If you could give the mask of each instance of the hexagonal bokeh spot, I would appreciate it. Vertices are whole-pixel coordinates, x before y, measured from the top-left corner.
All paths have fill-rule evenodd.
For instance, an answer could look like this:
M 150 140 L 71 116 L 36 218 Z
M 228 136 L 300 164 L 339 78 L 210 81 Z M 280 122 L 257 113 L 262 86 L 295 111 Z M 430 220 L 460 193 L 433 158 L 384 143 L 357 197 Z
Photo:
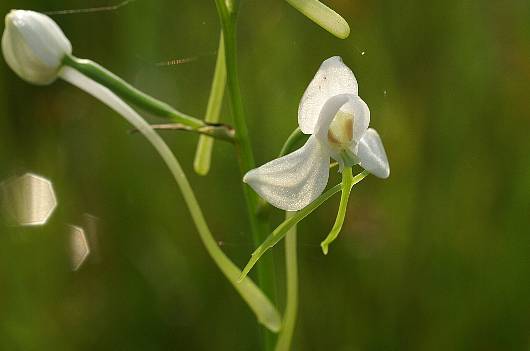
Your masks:
M 76 271 L 81 267 L 88 257 L 90 253 L 90 248 L 84 231 L 82 228 L 75 226 L 69 226 L 70 230 L 69 237 L 69 244 L 71 264 L 72 270 Z
M 2 205 L 2 209 L 6 216 L 19 225 L 26 226 L 44 225 L 49 219 L 57 206 L 57 199 L 51 181 L 43 177 L 31 173 L 27 173 L 21 176 L 8 179 L 0 185 Z

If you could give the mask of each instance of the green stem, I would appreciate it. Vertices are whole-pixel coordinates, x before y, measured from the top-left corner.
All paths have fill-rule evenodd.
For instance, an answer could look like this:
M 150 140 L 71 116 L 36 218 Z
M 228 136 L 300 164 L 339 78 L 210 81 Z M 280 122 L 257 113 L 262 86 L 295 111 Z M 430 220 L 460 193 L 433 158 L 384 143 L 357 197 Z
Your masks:
M 342 173 L 342 190 L 340 203 L 338 212 L 335 223 L 327 237 L 321 242 L 322 252 L 327 256 L 329 244 L 335 240 L 340 232 L 345 218 L 349 197 L 351 192 L 353 179 L 351 167 L 346 167 Z
M 251 258 L 245 267 L 240 277 L 240 281 L 244 280 L 246 276 L 261 257 L 284 237 L 290 228 L 295 225 L 306 217 L 331 197 L 343 188 L 342 183 L 339 183 L 322 194 L 310 204 L 298 212 L 291 218 L 287 219 L 278 226 L 266 239 L 252 254 Z M 354 176 L 352 180 L 351 185 L 352 187 L 363 179 L 369 174 L 366 170 Z
M 66 55 L 64 59 L 64 64 L 73 68 L 82 73 L 86 76 L 106 87 L 112 91 L 117 95 L 126 101 L 137 106 L 142 109 L 160 117 L 171 118 L 174 122 L 183 124 L 195 128 L 206 125 L 203 121 L 185 114 L 175 109 L 169 105 L 154 98 L 140 91 L 122 79 L 98 64 L 90 60 L 77 58 L 73 56 Z
M 64 64 L 75 69 L 90 78 L 106 87 L 123 99 L 132 104 L 156 116 L 170 119 L 183 128 L 174 128 L 177 129 L 206 134 L 214 138 L 234 141 L 234 136 L 233 129 L 228 126 L 219 124 L 210 124 L 198 119 L 185 114 L 175 109 L 169 105 L 154 98 L 142 92 L 126 82 L 122 79 L 98 64 L 90 60 L 77 58 L 73 56 L 66 55 L 64 59 Z
M 240 281 L 244 281 L 246 276 L 261 257 L 265 253 L 284 237 L 290 228 L 295 225 L 311 213 L 323 203 L 336 193 L 341 190 L 341 184 L 338 184 L 329 189 L 321 195 L 313 202 L 298 212 L 292 217 L 281 223 L 266 239 L 252 254 L 251 258 L 245 267 L 240 277 Z
M 275 351 L 289 351 L 296 322 L 298 307 L 298 277 L 297 254 L 297 229 L 296 224 L 286 233 L 285 252 L 286 276 L 286 305 L 283 319 L 282 328 L 275 347 Z M 292 151 L 305 137 L 298 126 L 289 136 L 283 146 L 278 157 L 281 157 Z M 297 212 L 285 211 L 285 219 L 287 220 L 293 217 Z M 268 205 L 266 202 L 263 206 Z
M 177 159 L 163 140 L 152 128 L 149 124 L 142 119 L 138 113 L 125 103 L 109 89 L 72 68 L 66 67 L 59 72 L 62 78 L 98 99 L 120 114 L 146 137 L 159 154 L 171 172 L 182 193 L 183 197 L 198 231 L 201 239 L 211 257 L 225 276 L 235 288 L 253 311 L 260 322 L 272 331 L 278 331 L 282 325 L 279 314 L 274 306 L 263 292 L 251 281 L 246 284 L 239 283 L 238 278 L 241 273 L 239 269 L 223 252 L 219 247 L 209 228 L 189 182 Z
M 241 178 L 243 178 L 244 174 L 255 167 L 255 163 L 249 134 L 244 113 L 238 77 L 237 62 L 236 26 L 239 1 L 223 0 L 215 0 L 220 19 L 225 42 L 225 46 L 227 73 L 227 80 L 237 142 L 239 165 Z M 263 216 L 259 216 L 259 198 L 246 183 L 241 182 L 243 189 L 253 240 L 256 246 L 264 239 L 269 230 L 269 226 L 267 218 Z M 275 272 L 273 258 L 271 255 L 263 264 L 258 271 L 258 284 L 271 299 L 273 303 L 276 302 L 276 291 Z M 267 334 L 265 336 L 265 349 L 269 351 L 272 347 L 274 336 Z
M 217 57 L 213 79 L 205 117 L 205 121 L 208 123 L 218 123 L 226 84 L 226 67 L 223 35 L 221 31 L 219 41 Z M 206 175 L 209 171 L 211 162 L 211 158 L 214 142 L 214 138 L 207 136 L 200 136 L 194 162 L 194 169 L 197 174 L 202 175 Z
M 297 252 L 297 229 L 296 225 L 293 225 L 286 235 L 285 246 L 286 276 L 287 283 L 286 284 L 287 295 L 286 300 L 286 306 L 282 326 L 275 349 L 275 351 L 287 351 L 291 350 L 291 345 L 297 318 L 298 304 L 298 275 Z M 296 212 L 292 212 L 286 211 L 286 220 L 294 216 Z

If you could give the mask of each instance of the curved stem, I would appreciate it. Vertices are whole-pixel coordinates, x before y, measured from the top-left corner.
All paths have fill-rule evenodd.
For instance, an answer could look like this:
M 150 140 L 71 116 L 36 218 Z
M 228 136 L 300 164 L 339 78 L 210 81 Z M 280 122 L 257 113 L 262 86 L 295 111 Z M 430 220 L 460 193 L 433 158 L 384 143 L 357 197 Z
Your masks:
M 140 91 L 122 79 L 98 64 L 90 60 L 77 58 L 73 56 L 66 55 L 64 59 L 64 64 L 75 69 L 93 80 L 106 87 L 126 101 L 137 106 L 142 109 L 160 117 L 171 118 L 174 122 L 183 124 L 195 128 L 206 125 L 203 121 L 185 114 L 175 109 L 169 105 L 154 98 Z
M 219 42 L 217 57 L 213 79 L 205 117 L 205 122 L 210 123 L 218 123 L 226 84 L 226 67 L 223 35 L 221 31 Z M 194 161 L 194 169 L 197 174 L 201 175 L 205 175 L 209 172 L 214 141 L 213 138 L 206 136 L 200 136 L 198 143 Z
M 297 229 L 295 224 L 286 234 L 285 247 L 286 273 L 287 278 L 286 291 L 287 289 L 286 306 L 282 326 L 275 349 L 277 351 L 287 351 L 291 350 L 291 345 L 297 318 L 298 304 L 298 275 L 297 252 Z M 294 216 L 296 212 L 292 212 L 286 211 L 286 220 Z
M 290 228 L 295 225 L 306 217 L 331 197 L 342 189 L 343 187 L 342 183 L 339 183 L 326 191 L 310 204 L 295 214 L 295 215 L 281 223 L 252 254 L 251 258 L 245 267 L 239 279 L 244 280 L 246 276 L 261 257 L 284 237 Z M 350 185 L 353 186 L 358 183 L 369 174 L 366 170 L 354 176 Z
M 351 192 L 353 179 L 351 167 L 346 167 L 342 173 L 342 189 L 340 204 L 335 223 L 327 237 L 321 243 L 321 247 L 324 254 L 327 255 L 328 251 L 329 244 L 335 240 L 340 232 L 342 228 L 344 221 L 346 213 L 349 197 Z
M 64 59 L 64 64 L 75 69 L 90 78 L 106 87 L 119 96 L 130 103 L 156 116 L 171 119 L 177 124 L 187 127 L 183 129 L 201 134 L 207 134 L 212 137 L 232 141 L 234 140 L 234 136 L 233 129 L 227 125 L 217 124 L 210 124 L 198 119 L 185 114 L 175 109 L 169 105 L 150 96 L 142 92 L 126 82 L 122 79 L 98 64 L 90 60 L 77 58 L 73 56 L 66 55 Z
M 323 203 L 329 199 L 332 196 L 341 190 L 341 184 L 338 184 L 329 189 L 317 198 L 317 199 L 288 219 L 284 220 L 265 240 L 252 254 L 251 258 L 245 267 L 239 279 L 241 281 L 245 280 L 246 276 L 261 257 L 264 254 L 284 237 L 291 227 L 295 225 L 311 213 Z
M 240 272 L 239 268 L 224 254 L 217 244 L 211 233 L 192 189 L 179 163 L 165 142 L 133 109 L 107 88 L 69 67 L 61 69 L 60 76 L 65 80 L 90 94 L 104 103 L 124 117 L 130 123 L 141 132 L 157 151 L 167 165 L 175 179 L 180 189 L 202 241 L 211 257 L 225 276 L 232 284 L 256 315 L 257 319 L 268 328 L 273 331 L 279 331 L 281 324 L 279 313 L 263 292 L 251 281 L 245 284 L 241 284 L 237 282 Z

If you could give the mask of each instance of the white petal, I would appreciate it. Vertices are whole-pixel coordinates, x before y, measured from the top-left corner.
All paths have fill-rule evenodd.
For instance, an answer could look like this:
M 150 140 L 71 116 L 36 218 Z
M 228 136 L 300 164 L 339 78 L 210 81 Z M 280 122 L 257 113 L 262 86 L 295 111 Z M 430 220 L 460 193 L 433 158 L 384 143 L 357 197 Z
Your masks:
M 360 141 L 358 146 L 357 155 L 359 158 L 361 167 L 380 178 L 387 178 L 390 173 L 389 164 L 380 136 L 374 129 L 370 128 L 366 132 Z
M 72 48 L 70 43 L 56 23 L 49 17 L 38 12 L 19 10 L 13 10 L 6 16 L 5 23 L 5 28 L 2 37 L 2 48 L 3 54 L 8 65 L 23 79 L 31 83 L 42 85 L 52 83 L 57 77 L 58 71 L 61 67 L 64 56 L 72 53 Z
M 340 94 L 349 94 L 358 95 L 358 90 L 357 81 L 351 69 L 347 67 L 339 56 L 335 56 L 328 59 L 323 62 L 312 81 L 311 81 L 304 94 L 299 105 L 298 118 L 299 125 L 303 133 L 308 134 L 313 134 L 321 109 L 330 97 Z
M 243 181 L 248 184 L 263 198 L 275 207 L 288 211 L 294 211 L 302 209 L 318 197 L 326 187 L 329 175 L 329 156 L 323 147 L 315 137 L 311 136 L 303 147 L 285 156 L 271 161 L 256 169 L 251 170 L 244 176 Z
M 339 110 L 340 110 L 355 96 L 350 94 L 340 94 L 331 97 L 325 101 L 319 112 L 319 114 L 316 125 L 314 127 L 313 133 L 323 144 L 327 144 L 327 134 L 331 123 L 335 117 Z

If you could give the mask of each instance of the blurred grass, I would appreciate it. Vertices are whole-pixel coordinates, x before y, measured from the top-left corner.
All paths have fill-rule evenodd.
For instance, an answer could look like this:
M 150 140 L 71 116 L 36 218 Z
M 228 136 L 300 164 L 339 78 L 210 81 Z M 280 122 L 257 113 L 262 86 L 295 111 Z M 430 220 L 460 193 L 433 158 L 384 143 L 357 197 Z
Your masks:
M 301 296 L 300 315 L 294 350 L 526 350 L 530 349 L 530 98 L 530 2 L 521 0 L 487 2 L 478 0 L 420 1 L 326 1 L 350 22 L 351 38 L 341 42 L 314 25 L 282 1 L 244 0 L 239 35 L 242 88 L 258 163 L 272 159 L 295 126 L 299 98 L 323 59 L 340 54 L 357 76 L 361 94 L 372 110 L 372 124 L 382 135 L 393 170 L 388 182 L 371 177 L 354 188 L 345 228 L 327 256 L 321 255 L 319 243 L 332 225 L 339 199 L 330 202 L 299 226 Z M 38 228 L 17 228 L 0 221 L 0 350 L 249 350 L 258 348 L 255 319 L 206 255 L 170 175 L 148 144 L 137 135 L 129 135 L 124 121 L 91 98 L 60 81 L 46 88 L 30 86 L 16 77 L 1 60 L 0 69 L 0 180 L 30 171 L 53 180 L 60 204 L 48 225 Z M 75 55 L 93 59 L 148 92 L 193 115 L 203 116 L 214 65 L 219 26 L 213 1 L 136 1 L 116 11 L 54 17 L 73 43 Z M 243 265 L 253 248 L 243 212 L 237 167 L 230 145 L 216 144 L 211 175 L 204 178 L 191 173 L 196 136 L 167 133 L 163 134 L 186 168 L 216 237 L 235 261 Z M 83 225 L 84 212 L 100 218 L 101 263 L 90 262 L 78 272 L 70 273 L 66 248 L 67 224 Z M 110 5 L 109 0 L 25 1 L 3 0 L 0 13 L 16 8 L 46 11 Z M 158 62 L 191 57 L 191 62 L 159 67 Z M 229 106 L 224 109 L 225 121 L 229 122 Z M 283 249 L 272 253 L 281 261 Z

